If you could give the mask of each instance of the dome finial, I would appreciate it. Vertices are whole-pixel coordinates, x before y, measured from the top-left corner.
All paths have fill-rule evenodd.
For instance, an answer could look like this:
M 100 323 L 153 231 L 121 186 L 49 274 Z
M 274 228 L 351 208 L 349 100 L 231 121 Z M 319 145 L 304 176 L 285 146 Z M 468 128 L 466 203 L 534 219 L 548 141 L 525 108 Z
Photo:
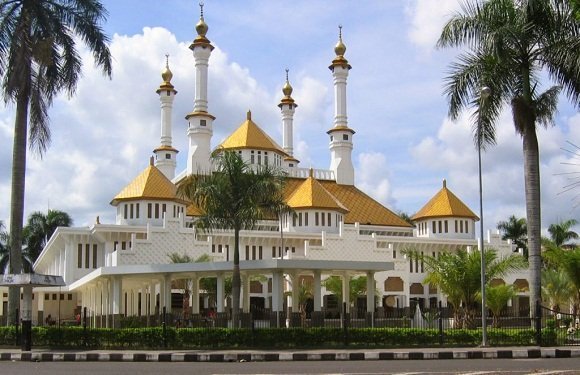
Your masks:
M 446 179 L 443 179 L 443 188 L 446 188 Z
M 286 97 L 290 97 L 292 93 L 293 89 L 289 82 L 288 73 L 289 73 L 289 69 L 287 68 L 285 69 L 286 75 L 286 81 L 282 89 L 283 93 Z
M 339 40 L 335 47 L 335 54 L 338 56 L 344 56 L 344 55 L 346 51 L 346 47 L 343 42 L 342 39 L 342 25 L 339 25 Z
M 251 121 L 252 119 L 251 114 L 251 110 L 248 109 L 247 114 L 247 120 Z
M 208 30 L 208 27 L 204 20 L 204 16 L 203 11 L 204 4 L 203 1 L 199 3 L 200 9 L 200 20 L 195 27 L 198 34 L 198 36 L 205 38 L 206 35 Z
M 166 66 L 161 75 L 164 82 L 166 83 L 170 83 L 171 79 L 172 79 L 173 75 L 170 69 L 169 68 L 168 62 L 169 54 L 167 53 L 165 54 L 166 60 Z

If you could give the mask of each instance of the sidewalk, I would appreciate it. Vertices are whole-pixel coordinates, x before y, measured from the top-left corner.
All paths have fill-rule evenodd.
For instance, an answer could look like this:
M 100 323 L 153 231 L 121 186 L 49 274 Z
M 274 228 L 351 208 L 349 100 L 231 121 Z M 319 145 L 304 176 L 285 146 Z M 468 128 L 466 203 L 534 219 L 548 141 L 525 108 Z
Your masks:
M 147 361 L 156 362 L 233 362 L 256 361 L 324 361 L 365 360 L 411 360 L 456 359 L 483 359 L 506 358 L 522 359 L 529 358 L 580 358 L 580 347 L 564 347 L 550 348 L 528 347 L 491 347 L 489 348 L 424 348 L 396 349 L 335 349 L 297 350 L 183 350 L 164 351 L 152 350 L 116 350 L 65 351 L 38 349 L 28 352 L 23 352 L 17 349 L 0 349 L 0 361 L 136 361 L 143 362 Z

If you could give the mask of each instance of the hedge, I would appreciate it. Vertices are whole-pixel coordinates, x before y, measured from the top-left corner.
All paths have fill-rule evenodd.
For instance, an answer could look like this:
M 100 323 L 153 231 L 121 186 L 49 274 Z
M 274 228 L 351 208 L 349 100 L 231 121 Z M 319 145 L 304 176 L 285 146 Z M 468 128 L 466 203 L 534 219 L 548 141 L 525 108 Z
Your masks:
M 86 349 L 159 349 L 163 348 L 182 349 L 282 348 L 328 348 L 345 346 L 385 348 L 392 347 L 419 347 L 440 346 L 440 332 L 435 329 L 394 328 L 350 328 L 346 333 L 343 328 L 273 328 L 252 330 L 248 329 L 208 328 L 168 328 L 164 331 L 161 327 L 147 328 L 128 328 L 120 329 L 69 327 L 33 327 L 33 343 L 35 347 Z M 489 345 L 499 346 L 506 345 L 529 345 L 535 343 L 535 332 L 532 328 L 512 331 L 490 328 L 488 332 Z M 481 330 L 456 329 L 443 331 L 443 346 L 478 346 L 481 342 Z M 14 327 L 0 327 L 0 345 L 10 346 L 16 344 L 16 332 Z M 554 345 L 556 337 L 554 330 L 549 327 L 542 331 L 543 345 Z

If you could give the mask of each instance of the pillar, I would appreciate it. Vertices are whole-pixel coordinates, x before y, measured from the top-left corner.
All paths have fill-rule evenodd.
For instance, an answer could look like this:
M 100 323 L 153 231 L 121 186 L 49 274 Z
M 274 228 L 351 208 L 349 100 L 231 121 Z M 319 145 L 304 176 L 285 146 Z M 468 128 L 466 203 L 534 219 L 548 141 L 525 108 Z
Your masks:
M 250 287 L 250 279 L 248 275 L 242 275 L 241 277 L 242 289 L 242 311 L 247 314 L 250 310 L 250 295 L 249 291 Z
M 313 287 L 314 301 L 314 311 L 318 311 L 317 312 L 321 311 L 322 303 L 322 297 L 321 278 L 321 274 L 320 270 L 316 270 L 315 272 L 314 270 L 314 283 Z
M 343 312 L 347 313 L 350 312 L 350 284 L 349 286 L 350 276 L 346 273 L 344 273 L 342 279 L 342 289 L 343 301 L 342 301 L 346 306 L 346 310 Z
M 276 271 L 273 273 L 272 284 L 272 310 L 275 312 L 283 312 L 283 300 L 284 296 L 283 291 L 283 275 L 281 271 Z
M 199 281 L 198 277 L 195 275 L 191 277 L 192 283 L 192 287 L 190 301 L 191 308 L 192 314 L 198 314 L 200 313 L 199 306 Z
M 376 287 L 374 277 L 374 272 L 370 271 L 369 270 L 366 274 L 367 278 L 367 287 L 366 285 L 367 293 L 367 312 L 373 313 L 375 310 L 375 291 Z
M 217 289 L 216 296 L 217 312 L 220 313 L 224 312 L 224 275 L 220 272 L 217 276 Z
M 45 292 L 38 292 L 37 295 L 37 308 L 38 306 L 37 313 L 37 326 L 42 326 L 44 323 L 44 304 Z M 0 305 L 2 305 L 2 302 L 0 298 Z M 2 315 L 1 311 L 0 310 L 0 315 Z

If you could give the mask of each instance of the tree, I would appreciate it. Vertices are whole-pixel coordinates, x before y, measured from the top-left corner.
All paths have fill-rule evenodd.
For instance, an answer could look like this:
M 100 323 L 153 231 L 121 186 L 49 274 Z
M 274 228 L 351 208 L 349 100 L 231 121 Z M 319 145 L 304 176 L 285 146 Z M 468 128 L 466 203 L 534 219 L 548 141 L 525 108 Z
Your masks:
M 476 307 L 477 297 L 481 290 L 481 253 L 477 251 L 468 251 L 464 249 L 460 249 L 454 253 L 446 252 L 439 253 L 436 257 L 424 255 L 422 257 L 428 274 L 422 283 L 437 286 L 440 291 L 447 296 L 448 301 L 452 303 L 455 309 L 456 319 L 459 327 L 471 327 L 473 323 L 473 318 Z M 498 257 L 496 249 L 486 249 L 485 256 L 486 281 L 496 278 L 500 278 L 513 271 L 525 268 L 527 264 L 521 255 L 511 254 L 506 257 Z
M 349 298 L 350 304 L 352 307 L 359 296 L 365 296 L 367 292 L 367 276 L 362 275 L 357 277 L 350 277 L 349 282 Z M 330 276 L 324 280 L 323 279 L 322 286 L 328 291 L 332 294 L 336 296 L 339 302 L 343 302 L 342 285 L 342 281 L 341 277 L 337 276 Z
M 561 90 L 576 107 L 580 106 L 580 60 L 577 55 L 580 48 L 580 24 L 574 18 L 569 2 L 564 0 L 468 0 L 463 3 L 461 12 L 454 15 L 443 28 L 438 43 L 438 47 L 467 47 L 468 51 L 459 55 L 458 61 L 450 65 L 450 74 L 446 77 L 445 92 L 449 100 L 449 116 L 455 120 L 465 107 L 477 108 L 473 117 L 475 143 L 484 147 L 495 143 L 495 124 L 505 103 L 511 106 L 516 132 L 522 137 L 523 145 L 528 248 L 531 274 L 530 291 L 531 311 L 535 311 L 535 305 L 541 301 L 540 288 L 541 261 L 540 257 L 541 239 L 540 184 L 538 138 L 535 130 L 539 124 L 545 127 L 553 125 L 558 96 Z M 540 78 L 544 77 L 544 73 L 558 85 L 541 92 Z M 490 87 L 492 94 L 485 100 L 480 100 L 480 89 L 484 86 Z
M 556 224 L 552 224 L 548 227 L 548 231 L 553 242 L 557 247 L 561 247 L 571 240 L 578 239 L 579 235 L 574 231 L 570 229 L 579 222 L 575 219 L 570 219 Z
M 81 74 L 82 62 L 76 47 L 78 42 L 82 41 L 92 53 L 96 64 L 101 67 L 106 75 L 111 76 L 112 61 L 110 52 L 107 45 L 108 39 L 100 27 L 100 23 L 105 20 L 107 12 L 98 0 L 12 0 L 0 2 L 0 76 L 2 76 L 2 92 L 5 102 L 16 103 L 14 131 L 12 171 L 10 227 L 11 242 L 10 273 L 20 273 L 22 268 L 21 257 L 24 205 L 27 135 L 29 136 L 29 146 L 41 156 L 50 143 L 50 133 L 48 111 L 54 97 L 63 91 L 72 96 L 74 92 Z M 11 287 L 8 308 L 11 312 L 19 302 L 19 292 Z
M 493 327 L 497 328 L 500 326 L 500 322 L 499 318 L 503 309 L 507 306 L 508 301 L 516 296 L 516 291 L 513 285 L 500 285 L 493 287 L 489 285 L 486 285 L 486 305 L 490 310 L 492 314 L 493 318 Z M 481 298 L 481 293 L 479 293 L 477 298 Z
M 24 227 L 23 234 L 23 238 L 27 245 L 29 253 L 33 262 L 36 260 L 44 248 L 46 244 L 58 227 L 69 227 L 72 225 L 73 221 L 69 214 L 63 211 L 55 210 L 48 210 L 47 214 L 37 211 L 29 215 L 26 226 Z
M 576 248 L 571 250 L 563 250 L 560 248 L 553 246 L 549 246 L 544 252 L 544 258 L 547 264 L 555 269 L 559 272 L 566 274 L 572 285 L 573 314 L 576 316 L 580 313 L 580 248 Z
M 502 240 L 511 240 L 513 244 L 515 244 L 518 249 L 520 248 L 523 249 L 523 254 L 526 259 L 528 259 L 527 241 L 527 227 L 525 218 L 518 218 L 514 215 L 509 217 L 508 221 L 501 221 L 497 223 L 497 228 L 502 234 Z
M 9 234 L 5 231 L 5 227 L 4 223 L 0 220 L 0 274 L 7 274 L 11 272 L 9 272 L 10 260 L 10 238 Z M 33 262 L 30 258 L 26 247 L 21 253 L 22 261 L 23 267 L 26 272 L 32 272 L 32 266 Z
M 241 285 L 239 259 L 240 231 L 252 229 L 258 220 L 269 217 L 275 217 L 283 201 L 282 196 L 284 177 L 280 171 L 268 165 L 253 166 L 244 161 L 236 152 L 218 149 L 212 156 L 216 171 L 208 175 L 191 175 L 182 180 L 178 186 L 178 194 L 190 200 L 204 212 L 195 224 L 199 227 L 206 230 L 219 229 L 228 229 L 234 231 L 234 251 L 232 285 L 232 317 L 234 328 L 239 325 L 240 290 Z
M 561 307 L 569 303 L 574 294 L 573 284 L 566 273 L 553 269 L 547 269 L 542 274 L 542 292 L 544 300 L 547 302 L 552 310 L 559 312 Z

